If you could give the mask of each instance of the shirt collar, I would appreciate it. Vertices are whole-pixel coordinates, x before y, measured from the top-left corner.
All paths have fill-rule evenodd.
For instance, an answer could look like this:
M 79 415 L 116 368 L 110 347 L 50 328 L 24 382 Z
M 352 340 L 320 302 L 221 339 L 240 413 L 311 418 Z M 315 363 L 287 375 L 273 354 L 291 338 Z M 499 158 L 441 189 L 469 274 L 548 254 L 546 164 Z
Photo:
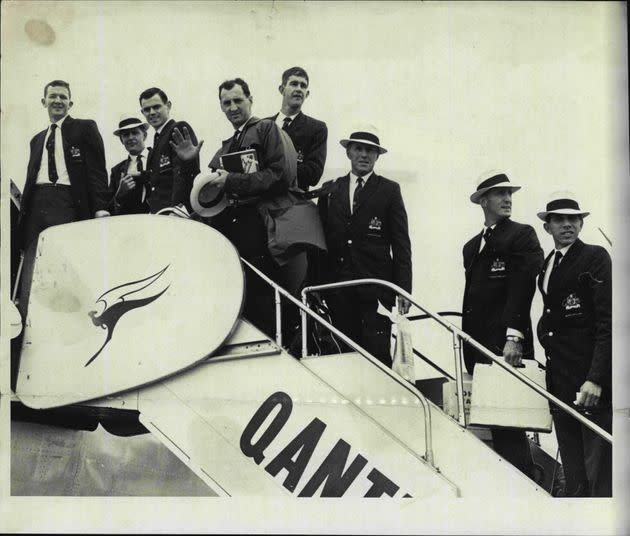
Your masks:
M 66 119 L 68 116 L 68 114 L 65 115 L 67 116 L 65 116 L 61 119 L 55 123 L 51 122 L 49 126 L 49 129 L 52 124 L 56 124 L 60 129 L 63 123 Z
M 353 184 L 357 182 L 356 181 L 359 175 L 355 175 L 351 170 L 350 175 L 350 180 Z M 374 172 L 373 173 L 373 169 L 371 172 L 367 174 L 362 176 L 365 185 Z
M 161 134 L 162 131 L 169 122 L 170 121 L 170 117 L 166 122 L 161 125 L 157 130 L 156 128 L 156 132 L 158 135 Z
M 482 234 L 485 233 L 488 228 L 491 228 L 489 229 L 494 230 L 496 227 L 497 223 L 494 224 L 490 226 L 489 227 L 484 225 L 483 229 Z
M 284 119 L 289 118 L 291 121 L 291 123 L 300 112 L 299 111 L 296 113 L 292 115 L 288 116 L 284 114 L 284 113 L 280 111 L 279 114 L 281 120 L 284 121 Z
M 568 245 L 560 249 L 558 249 L 554 248 L 553 254 L 555 255 L 555 254 L 558 250 L 562 255 L 562 257 L 566 256 L 566 254 L 570 248 L 575 242 L 573 243 Z
M 140 155 L 144 160 L 146 163 L 148 156 L 148 149 L 146 146 L 141 153 L 140 154 Z M 129 154 L 128 156 L 129 156 L 131 160 L 136 160 L 138 155 L 133 155 Z

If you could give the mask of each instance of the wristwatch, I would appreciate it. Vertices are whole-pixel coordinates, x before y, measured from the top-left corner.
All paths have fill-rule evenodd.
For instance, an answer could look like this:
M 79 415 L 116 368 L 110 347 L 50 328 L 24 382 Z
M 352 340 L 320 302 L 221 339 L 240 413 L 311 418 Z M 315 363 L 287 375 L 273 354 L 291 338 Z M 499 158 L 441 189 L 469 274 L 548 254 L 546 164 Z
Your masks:
M 506 338 L 507 341 L 516 342 L 521 342 L 521 338 L 517 336 L 513 335 L 507 335 Z

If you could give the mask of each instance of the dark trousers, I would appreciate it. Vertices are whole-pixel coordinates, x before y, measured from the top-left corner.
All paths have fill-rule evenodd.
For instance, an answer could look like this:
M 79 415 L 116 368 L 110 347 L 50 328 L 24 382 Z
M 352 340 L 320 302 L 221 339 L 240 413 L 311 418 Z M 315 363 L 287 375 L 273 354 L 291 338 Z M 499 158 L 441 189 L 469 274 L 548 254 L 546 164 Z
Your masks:
M 38 238 L 39 233 L 51 226 L 69 223 L 77 220 L 78 216 L 71 193 L 71 187 L 64 185 L 56 185 L 50 184 L 36 185 L 33 190 L 24 227 L 22 243 L 23 249 L 27 249 L 31 242 Z
M 499 428 L 491 428 L 493 445 L 493 449 L 502 457 L 517 468 L 527 476 L 533 479 L 533 459 L 531 453 L 528 439 L 524 430 L 507 429 Z
M 565 497 L 612 497 L 612 448 L 611 444 L 573 418 L 552 405 L 552 412 L 555 430 L 565 477 Z M 550 392 L 571 406 L 579 387 L 573 386 L 566 386 L 558 381 L 554 381 L 553 375 L 548 368 L 547 381 Z M 612 411 L 607 408 L 595 408 L 584 416 L 608 432 L 612 431 Z
M 353 289 L 349 288 L 341 291 L 334 291 L 325 299 L 329 305 L 334 326 L 361 346 L 389 368 L 393 364 L 390 351 L 391 339 L 391 322 L 388 318 L 377 313 L 378 300 L 374 297 L 369 298 Z M 344 350 L 353 351 L 346 346 Z
M 229 239 L 236 248 L 240 256 L 273 280 L 277 278 L 277 268 L 267 249 L 267 232 L 261 217 L 254 206 L 244 206 L 240 207 L 228 207 L 212 219 L 211 225 Z M 244 266 L 245 282 L 245 299 L 243 309 L 243 316 L 268 336 L 274 339 L 275 331 L 274 296 L 273 289 L 261 278 L 248 268 Z
M 37 240 L 40 233 L 49 227 L 77 221 L 78 216 L 71 193 L 71 187 L 64 185 L 55 185 L 51 184 L 36 185 L 33 190 L 22 232 L 19 238 L 21 248 L 24 252 L 24 260 L 19 281 L 14 281 L 18 289 L 18 300 L 17 307 L 24 324 L 27 317 L 31 282 L 34 266 Z M 20 335 L 11 341 L 11 387 L 15 389 L 19 365 L 19 361 L 24 333 L 24 328 Z

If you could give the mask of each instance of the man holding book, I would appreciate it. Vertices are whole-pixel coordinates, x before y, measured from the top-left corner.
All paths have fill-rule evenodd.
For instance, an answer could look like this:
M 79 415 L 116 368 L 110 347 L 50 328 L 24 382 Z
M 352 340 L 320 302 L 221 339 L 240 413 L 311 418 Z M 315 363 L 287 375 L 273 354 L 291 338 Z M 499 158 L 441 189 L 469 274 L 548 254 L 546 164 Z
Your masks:
M 192 193 L 215 187 L 226 199 L 225 208 L 217 214 L 217 205 L 208 206 L 208 211 L 196 210 L 199 216 L 211 216 L 211 225 L 227 237 L 235 246 L 241 256 L 291 292 L 297 293 L 306 273 L 307 263 L 304 247 L 308 243 L 324 248 L 323 233 L 317 217 L 315 204 L 299 203 L 301 191 L 296 184 L 297 155 L 290 139 L 271 119 L 259 119 L 251 114 L 253 100 L 247 83 L 239 78 L 222 82 L 219 88 L 219 97 L 222 110 L 234 128 L 234 135 L 223 142 L 209 164 L 214 173 L 197 177 Z M 273 294 L 270 287 L 258 277 L 247 274 L 244 315 L 267 334 L 273 333 Z M 200 145 L 195 145 L 186 132 L 176 131 L 172 145 L 181 160 L 193 159 L 198 154 Z M 207 183 L 200 187 L 200 181 Z

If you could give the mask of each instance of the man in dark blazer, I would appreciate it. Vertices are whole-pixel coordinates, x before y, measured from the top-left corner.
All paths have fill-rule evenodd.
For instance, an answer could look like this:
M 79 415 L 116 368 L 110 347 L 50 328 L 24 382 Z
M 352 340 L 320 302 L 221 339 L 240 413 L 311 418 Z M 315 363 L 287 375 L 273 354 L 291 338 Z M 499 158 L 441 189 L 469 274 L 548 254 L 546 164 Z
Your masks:
M 603 247 L 583 243 L 578 237 L 582 229 L 584 218 L 590 213 L 581 210 L 572 193 L 556 192 L 543 211 L 537 214 L 544 222 L 544 228 L 553 238 L 555 247 L 545 261 L 538 283 L 544 302 L 543 313 L 538 324 L 538 337 L 547 357 L 547 387 L 550 392 L 569 405 L 576 405 L 585 416 L 610 433 L 612 426 L 611 401 L 612 321 L 612 269 L 610 255 Z M 565 476 L 565 497 L 610 497 L 612 493 L 612 447 L 607 441 L 560 410 L 552 406 L 552 413 Z
M 543 253 L 534 229 L 528 225 L 511 221 L 512 193 L 521 188 L 512 184 L 504 173 L 490 171 L 480 178 L 476 191 L 469 197 L 472 202 L 481 206 L 484 214 L 484 229 L 466 243 L 463 249 L 463 259 L 466 279 L 463 306 L 462 329 L 492 352 L 505 358 L 506 362 L 514 366 L 521 365 L 521 359 L 533 359 L 533 340 L 530 316 L 530 310 L 535 288 L 536 277 L 542 265 Z M 529 476 L 533 476 L 533 464 L 525 431 L 492 428 L 494 450 Z M 490 362 L 474 348 L 464 345 L 464 359 L 468 373 L 473 374 L 475 362 Z
M 272 117 L 278 126 L 287 132 L 291 139 L 297 152 L 297 179 L 298 187 L 305 191 L 318 183 L 322 175 L 326 159 L 327 145 L 327 127 L 325 123 L 304 114 L 301 110 L 303 103 L 309 95 L 309 77 L 305 70 L 300 67 L 292 67 L 283 72 L 281 84 L 278 89 L 282 97 L 281 112 Z
M 56 79 L 45 86 L 42 104 L 48 113 L 50 125 L 33 137 L 30 143 L 30 154 L 18 225 L 18 232 L 22 249 L 27 249 L 30 244 L 36 240 L 40 232 L 51 226 L 95 217 L 108 216 L 107 206 L 110 199 L 105 161 L 103 141 L 94 120 L 74 119 L 67 114 L 73 104 L 69 83 Z
M 328 248 L 328 254 L 324 279 L 330 282 L 366 278 L 387 279 L 410 293 L 412 286 L 412 272 L 411 249 L 406 212 L 399 184 L 373 172 L 376 159 L 387 151 L 373 132 L 355 132 L 341 142 L 351 163 L 351 173 L 323 185 L 327 195 L 320 197 L 319 206 Z M 334 325 L 386 365 L 391 367 L 392 361 L 390 353 L 391 321 L 377 312 L 379 300 L 388 310 L 394 303 L 394 292 L 380 287 L 367 286 L 345 289 L 323 296 L 329 303 Z M 407 300 L 401 298 L 399 302 L 400 311 L 405 314 L 409 308 Z
M 118 129 L 114 131 L 114 135 L 120 138 L 122 144 L 128 152 L 129 156 L 112 168 L 110 178 L 110 188 L 113 193 L 109 211 L 117 215 L 150 213 L 150 208 L 147 201 L 148 187 L 148 173 L 146 169 L 149 151 L 145 144 L 147 136 L 148 125 L 137 118 L 125 118 L 119 122 Z
M 166 207 L 184 207 L 190 212 L 190 193 L 193 179 L 200 171 L 198 154 L 189 161 L 183 162 L 179 159 L 176 152 L 171 145 L 174 129 L 178 128 L 180 132 L 186 130 L 193 141 L 197 143 L 195 134 L 191 126 L 185 121 L 176 121 L 169 118 L 172 105 L 164 91 L 159 88 L 154 87 L 141 92 L 139 99 L 142 112 L 148 123 L 154 128 L 155 132 L 152 149 L 149 155 L 147 168 L 150 175 L 150 191 L 147 200 L 153 214 Z M 200 141 L 199 148 L 204 143 Z

